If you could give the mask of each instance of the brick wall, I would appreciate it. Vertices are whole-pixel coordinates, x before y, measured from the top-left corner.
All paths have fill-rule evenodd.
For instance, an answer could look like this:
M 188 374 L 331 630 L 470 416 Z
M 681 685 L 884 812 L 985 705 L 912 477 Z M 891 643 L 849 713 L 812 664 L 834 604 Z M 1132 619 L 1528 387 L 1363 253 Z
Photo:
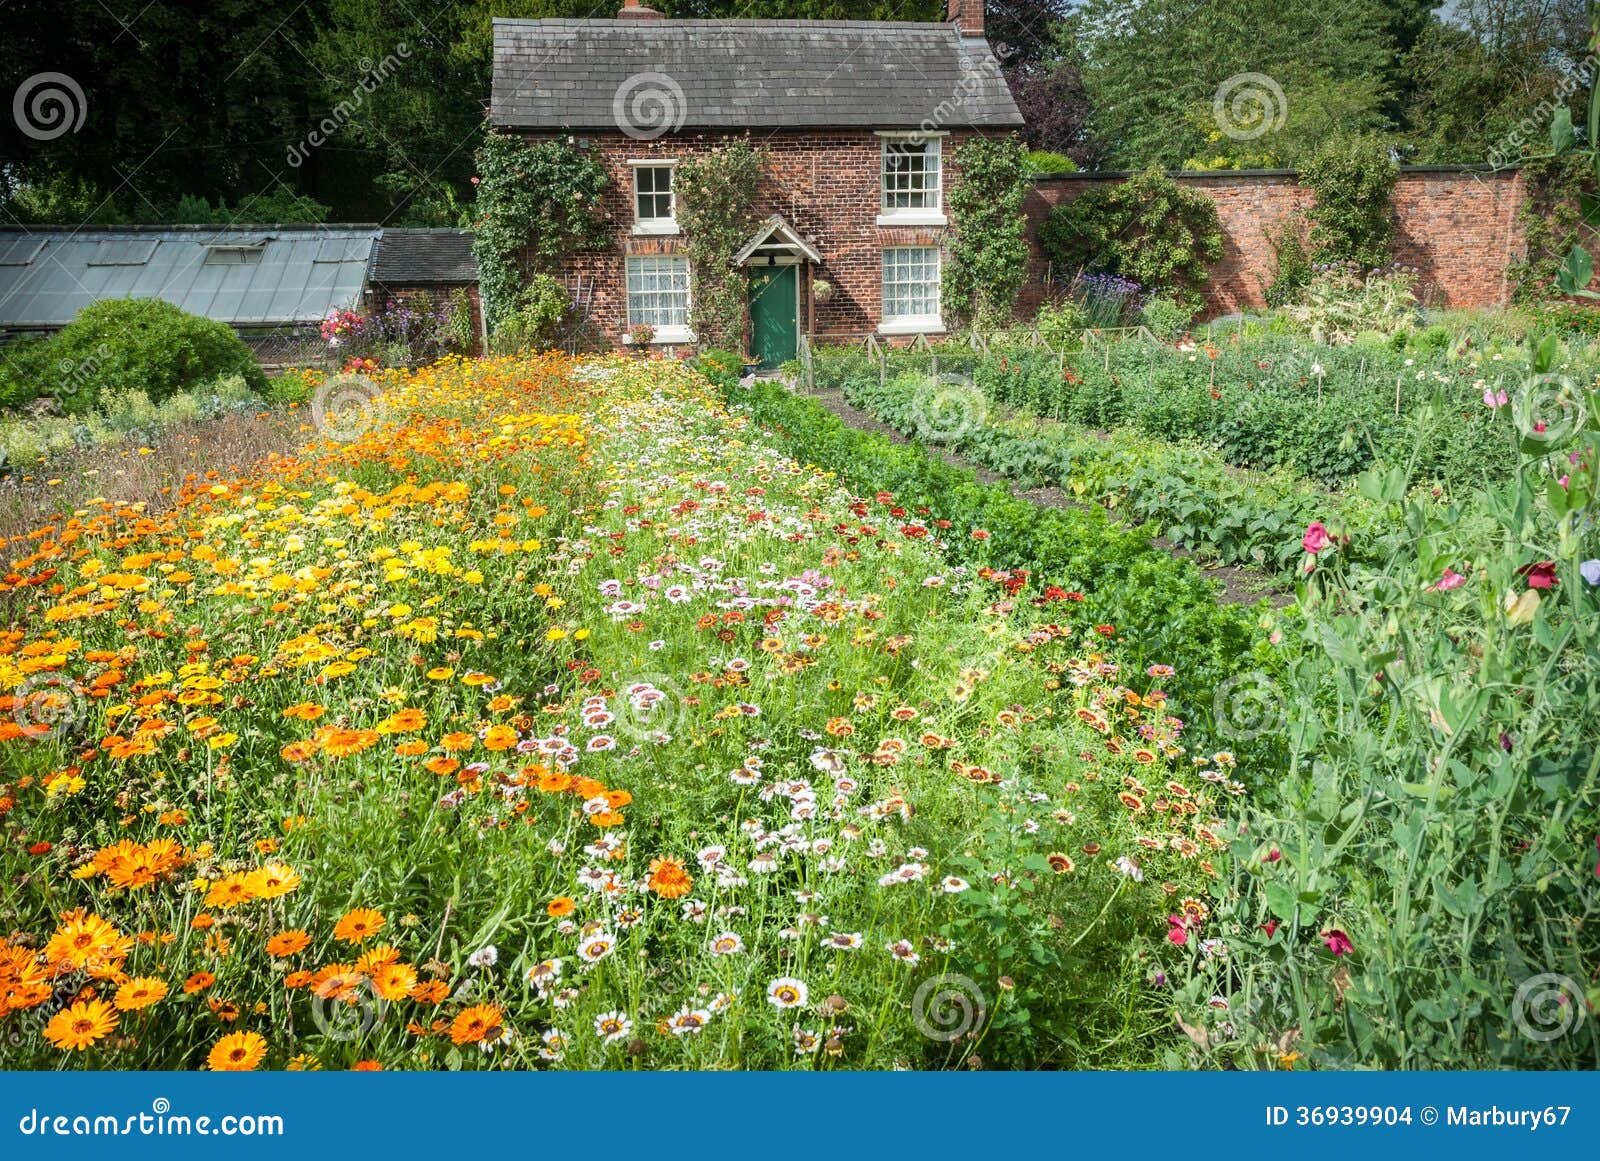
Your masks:
M 1523 238 L 1516 219 L 1525 191 L 1519 173 L 1420 168 L 1403 170 L 1394 191 L 1396 260 L 1420 269 L 1420 292 L 1426 305 L 1444 307 L 1486 307 L 1505 304 L 1507 294 L 1505 267 L 1522 256 Z M 1181 182 L 1204 192 L 1216 202 L 1224 239 L 1224 254 L 1206 288 L 1208 317 L 1264 306 L 1263 289 L 1271 282 L 1275 263 L 1271 241 L 1291 214 L 1311 207 L 1315 196 L 1290 173 L 1175 174 Z M 1025 204 L 1033 236 L 1051 208 L 1116 177 L 1071 175 L 1039 179 Z M 1021 309 L 1030 314 L 1047 295 L 1048 261 L 1035 243 Z
M 825 259 L 810 275 L 833 285 L 829 299 L 811 303 L 803 282 L 800 329 L 815 336 L 865 335 L 876 327 L 881 317 L 881 250 L 892 246 L 941 244 L 944 228 L 879 228 L 881 141 L 871 130 L 811 131 L 769 134 L 751 139 L 769 154 L 755 209 L 758 220 L 780 213 Z M 716 136 L 669 136 L 653 141 L 636 140 L 620 133 L 578 137 L 580 147 L 595 151 L 610 180 L 602 208 L 612 227 L 612 244 L 606 251 L 574 255 L 563 263 L 559 275 L 571 285 L 579 274 L 593 286 L 589 315 L 592 328 L 606 341 L 619 344 L 627 330 L 623 256 L 682 253 L 680 237 L 633 236 L 632 160 L 685 159 L 715 147 L 723 139 Z M 941 145 L 946 184 L 959 178 L 951 155 L 971 133 L 952 132 Z

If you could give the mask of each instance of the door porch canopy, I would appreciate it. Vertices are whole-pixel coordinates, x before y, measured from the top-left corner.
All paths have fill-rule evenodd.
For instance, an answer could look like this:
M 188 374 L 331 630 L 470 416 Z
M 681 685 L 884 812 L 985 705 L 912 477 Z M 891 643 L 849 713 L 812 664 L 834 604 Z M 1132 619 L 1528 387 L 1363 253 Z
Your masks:
M 755 266 L 796 263 L 802 260 L 820 264 L 822 260 L 814 246 L 781 215 L 773 215 L 763 222 L 756 232 L 732 260 L 733 266 Z

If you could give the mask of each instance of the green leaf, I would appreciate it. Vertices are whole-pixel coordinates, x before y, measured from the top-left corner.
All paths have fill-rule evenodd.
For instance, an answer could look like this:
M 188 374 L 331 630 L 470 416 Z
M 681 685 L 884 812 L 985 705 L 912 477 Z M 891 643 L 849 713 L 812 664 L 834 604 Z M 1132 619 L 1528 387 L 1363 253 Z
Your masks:
M 1268 909 L 1281 921 L 1293 921 L 1297 906 L 1296 896 L 1289 887 L 1281 883 L 1272 882 L 1266 885 L 1265 892 Z
M 1593 276 L 1593 263 L 1588 253 L 1581 245 L 1575 244 L 1569 252 L 1562 267 L 1558 272 L 1557 283 L 1562 292 L 1568 294 L 1584 294 Z
M 1575 142 L 1575 135 L 1571 113 L 1567 107 L 1561 106 L 1554 111 L 1549 130 L 1549 137 L 1552 151 L 1558 154 L 1563 153 L 1570 149 Z

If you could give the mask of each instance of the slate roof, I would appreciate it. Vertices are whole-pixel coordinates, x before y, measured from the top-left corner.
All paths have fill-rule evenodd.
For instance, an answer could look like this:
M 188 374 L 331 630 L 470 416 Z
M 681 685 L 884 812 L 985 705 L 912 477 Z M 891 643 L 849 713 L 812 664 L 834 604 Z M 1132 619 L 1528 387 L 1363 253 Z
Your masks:
M 1024 124 L 986 40 L 964 37 L 953 23 L 766 20 L 495 20 L 491 122 L 504 127 L 568 130 L 617 129 L 628 119 L 651 139 L 671 130 L 821 127 L 913 128 L 1018 127 Z
M 397 286 L 441 283 L 476 283 L 478 276 L 472 253 L 472 235 L 466 231 L 454 229 L 386 228 L 382 231 L 372 269 L 372 282 Z
M 83 307 L 98 299 L 132 297 L 163 299 L 193 313 L 237 326 L 280 326 L 317 322 L 334 309 L 351 309 L 358 299 L 379 232 L 376 226 L 259 225 L 255 226 L 43 227 L 0 229 L 0 329 L 54 329 L 69 323 Z

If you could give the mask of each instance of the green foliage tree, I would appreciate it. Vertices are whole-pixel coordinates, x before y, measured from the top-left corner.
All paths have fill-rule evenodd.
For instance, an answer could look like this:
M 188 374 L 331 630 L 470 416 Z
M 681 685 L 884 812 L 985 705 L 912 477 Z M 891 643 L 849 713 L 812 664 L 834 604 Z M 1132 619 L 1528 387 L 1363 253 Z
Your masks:
M 945 198 L 953 230 L 944 267 L 942 302 L 953 319 L 982 326 L 1002 325 L 1009 320 L 1026 274 L 1028 250 L 1022 204 L 1031 185 L 1028 155 L 1019 136 L 1003 138 L 972 138 L 953 153 L 958 173 Z
M 1223 255 L 1223 238 L 1215 204 L 1205 193 L 1186 187 L 1154 166 L 1119 182 L 1094 186 L 1051 211 L 1040 231 L 1040 242 L 1060 277 L 1088 271 L 1113 273 L 1137 282 L 1146 290 L 1165 290 L 1197 310 L 1201 289 L 1209 275 L 1209 266 Z

